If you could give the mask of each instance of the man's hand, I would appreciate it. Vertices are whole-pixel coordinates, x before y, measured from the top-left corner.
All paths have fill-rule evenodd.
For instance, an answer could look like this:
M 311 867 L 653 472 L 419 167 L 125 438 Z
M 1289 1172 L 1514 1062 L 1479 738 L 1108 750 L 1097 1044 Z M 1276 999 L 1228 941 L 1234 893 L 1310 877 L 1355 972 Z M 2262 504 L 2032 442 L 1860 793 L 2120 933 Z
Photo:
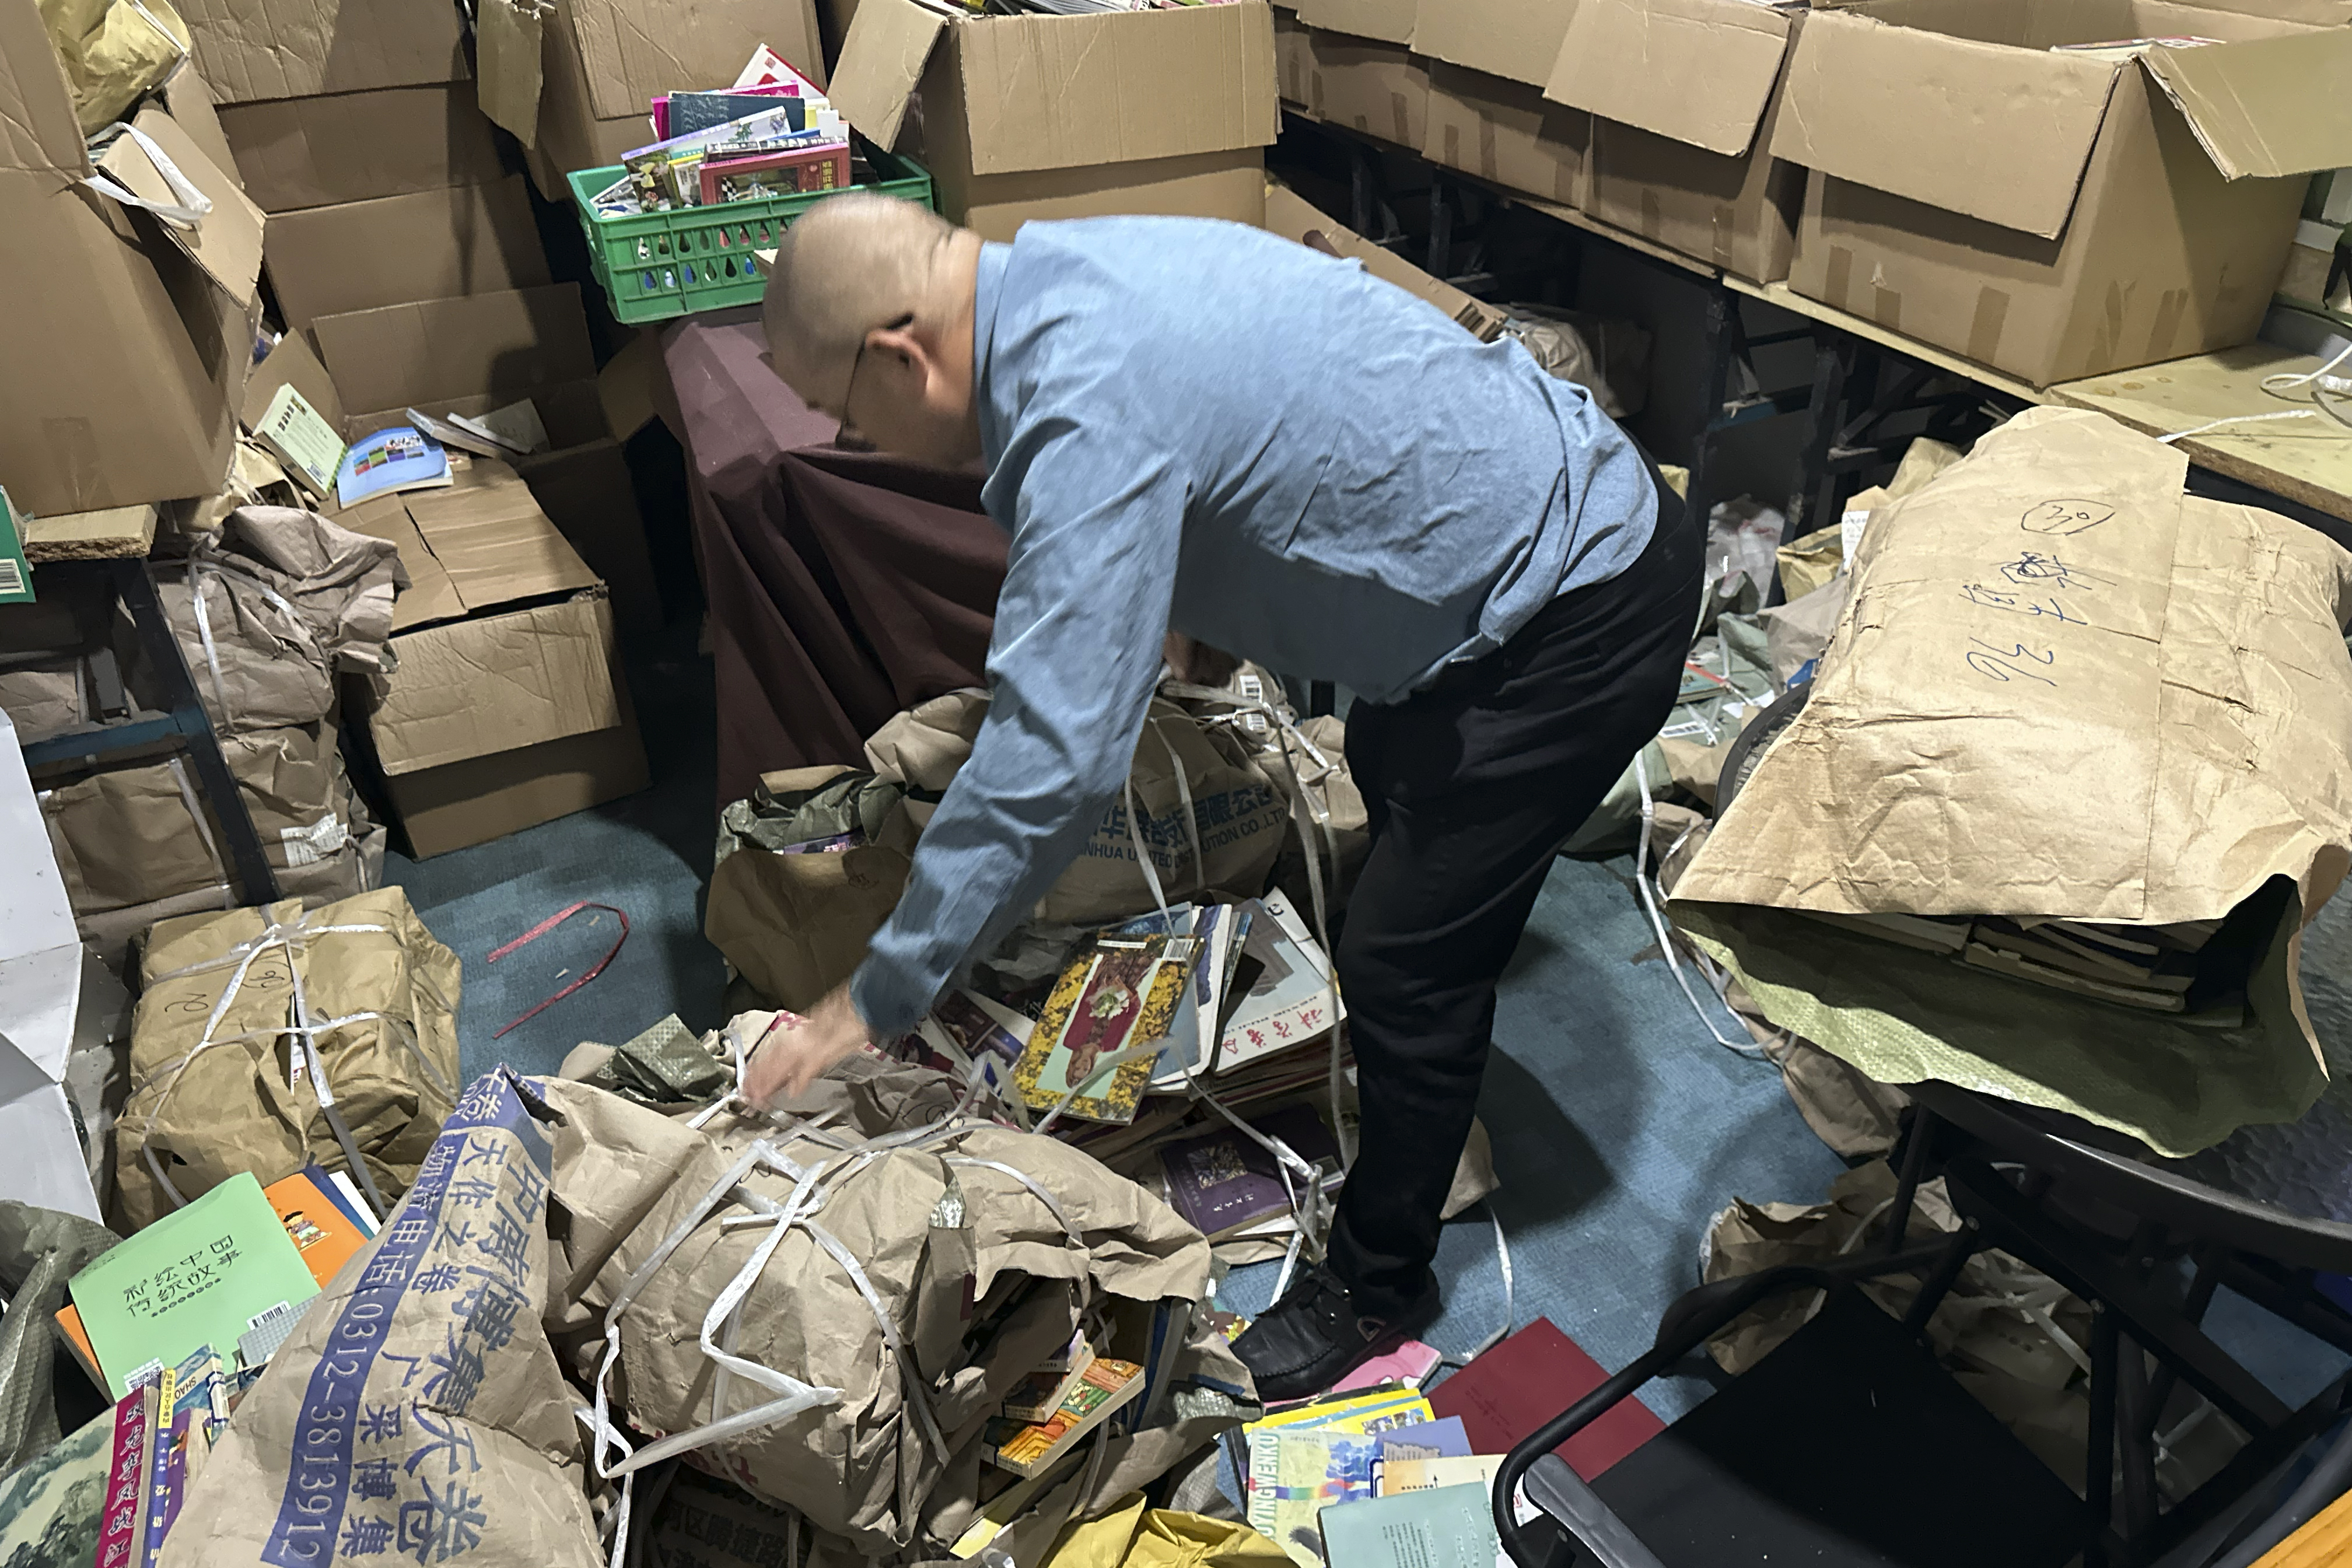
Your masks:
M 781 1099 L 796 1099 L 830 1067 L 868 1044 L 870 1034 L 844 984 L 832 991 L 805 1016 L 782 1021 L 757 1048 L 744 1071 L 744 1092 L 752 1105 L 763 1110 Z

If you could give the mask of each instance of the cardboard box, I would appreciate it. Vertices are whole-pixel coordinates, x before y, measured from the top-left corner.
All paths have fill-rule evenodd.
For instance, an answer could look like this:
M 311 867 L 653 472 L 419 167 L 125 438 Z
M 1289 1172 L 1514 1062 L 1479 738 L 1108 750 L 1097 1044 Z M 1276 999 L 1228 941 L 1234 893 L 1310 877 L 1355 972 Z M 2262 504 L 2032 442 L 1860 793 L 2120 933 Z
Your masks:
M 2257 332 L 2294 232 L 2307 174 L 2352 163 L 2352 30 L 2138 0 L 2046 0 L 2013 12 L 1961 0 L 1871 0 L 1852 9 L 1813 12 L 1795 43 L 1773 153 L 1811 169 L 1790 281 L 1795 290 L 2038 385 L 2235 346 Z M 2051 47 L 2144 36 L 2194 36 L 2223 41 L 2200 47 L 2151 47 L 2124 58 Z
M 1313 118 L 1420 152 L 1426 142 L 1430 110 L 1430 80 L 1426 63 L 1402 45 L 1315 28 L 1310 33 L 1311 65 L 1307 109 Z
M 252 285 L 224 286 L 145 214 L 133 214 L 80 184 L 93 173 L 57 57 L 30 0 L 0 0 L 0 93 L 9 105 L 6 153 L 0 156 L 0 274 L 11 281 L 14 305 L 0 324 L 0 358 L 13 368 L 0 395 L 0 480 L 19 510 L 37 513 L 85 511 L 215 492 L 229 469 L 236 412 L 252 360 Z M 187 237 L 215 256 L 259 244 L 260 220 L 224 174 L 182 132 L 167 153 L 216 204 L 209 236 Z M 152 108 L 141 119 L 172 138 L 175 123 Z
M 657 630 L 665 619 L 630 472 L 611 422 L 574 285 L 434 302 L 396 318 L 379 310 L 320 322 L 321 335 L 334 345 L 330 363 L 357 368 L 330 393 L 342 433 L 352 440 L 404 421 L 407 407 L 432 415 L 477 416 L 529 397 L 550 437 L 550 449 L 511 462 L 539 507 L 611 591 L 617 623 L 630 633 Z M 283 348 L 261 367 L 269 379 Z M 487 354 L 469 346 L 478 339 L 494 345 Z M 370 400 L 344 395 L 342 385 Z
M 550 386 L 529 395 L 550 437 L 550 449 L 509 459 L 536 503 L 611 592 L 615 620 L 623 631 L 636 635 L 659 630 L 665 619 L 631 474 L 620 444 L 608 423 L 598 381 L 579 381 Z M 516 401 L 497 395 L 477 395 L 459 398 L 432 399 L 413 405 L 426 415 L 478 416 Z M 348 439 L 403 422 L 405 407 L 352 416 L 341 422 Z
M 1282 107 L 1311 117 L 1310 101 L 1313 64 L 1312 32 L 1289 8 L 1277 6 L 1273 9 L 1274 37 L 1277 92 Z
M 1277 181 L 1269 179 L 1265 187 L 1265 229 L 1307 244 L 1309 234 L 1319 236 L 1332 252 L 1361 261 L 1367 271 L 1423 299 L 1483 342 L 1493 342 L 1502 334 L 1506 313 L 1409 263 L 1384 247 L 1373 244 L 1318 209 Z
M 1171 213 L 1257 223 L 1263 215 L 1262 148 L 1278 133 L 1271 9 L 1261 0 L 1144 12 L 949 18 L 911 0 L 861 0 L 828 93 L 833 102 L 868 138 L 907 151 L 931 170 L 940 212 L 993 239 L 1010 239 L 1022 221 L 1112 213 Z M 919 89 L 922 103 L 919 146 L 907 109 Z
M 429 0 L 186 0 L 177 7 L 190 28 L 195 60 L 218 103 L 228 104 L 462 80 L 469 77 L 458 6 Z
M 1570 9 L 1568 0 L 1424 0 L 1418 12 L 1411 47 L 1428 62 L 1427 129 L 1422 151 L 1430 161 L 1496 184 L 1570 207 L 1582 207 L 1591 134 L 1591 116 L 1546 98 L 1542 90 L 1557 57 Z
M 532 178 L 548 199 L 569 203 L 565 172 L 618 163 L 622 154 L 652 142 L 648 100 L 658 93 L 728 87 L 763 43 L 820 86 L 828 79 L 813 0 L 583 0 L 554 8 L 544 23 L 543 71 L 537 137 L 528 154 Z
M 531 288 L 551 281 L 547 261 L 522 176 L 518 174 L 485 185 L 456 186 L 282 214 L 269 224 L 267 255 L 272 282 L 288 325 L 299 331 L 323 316 L 346 314 L 388 305 Z
M 508 403 L 566 383 L 593 379 L 595 369 L 577 286 L 567 283 L 518 290 L 435 300 L 318 319 L 310 331 L 345 409 L 397 409 L 484 395 Z
M 233 105 L 220 110 L 219 121 L 248 195 L 266 212 L 275 214 L 495 181 L 506 172 L 488 121 L 478 110 L 473 83 L 460 82 Z
M 1309 27 L 1399 46 L 1413 44 L 1423 0 L 1297 0 L 1298 19 Z M 1430 5 L 1446 4 L 1449 0 L 1427 0 Z
M 396 543 L 414 583 L 395 606 L 394 647 L 400 659 L 366 713 L 369 733 L 413 856 L 423 858 L 481 842 L 645 787 L 645 755 L 614 662 L 611 605 L 605 589 L 537 507 L 519 477 L 483 463 L 465 486 L 363 503 L 341 516 L 346 525 Z
M 1803 170 L 1773 158 L 1771 149 L 1784 69 L 1801 17 L 1744 0 L 1586 0 L 1566 26 L 1546 90 L 1549 97 L 1594 115 L 1586 210 L 1594 217 L 1746 279 L 1770 282 L 1786 277 L 1805 179 Z M 1960 126 L 1914 112 L 1916 121 L 1935 121 L 1938 136 L 1964 137 Z

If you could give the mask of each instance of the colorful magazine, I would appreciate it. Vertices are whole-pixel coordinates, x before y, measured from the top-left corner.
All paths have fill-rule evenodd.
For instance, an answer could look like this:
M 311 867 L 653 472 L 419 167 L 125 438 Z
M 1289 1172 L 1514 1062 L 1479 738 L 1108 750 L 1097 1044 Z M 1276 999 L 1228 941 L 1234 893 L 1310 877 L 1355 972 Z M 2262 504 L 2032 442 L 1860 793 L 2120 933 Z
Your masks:
M 400 491 L 449 487 L 453 480 L 446 451 L 439 444 L 413 426 L 405 424 L 376 432 L 350 447 L 338 471 L 335 487 L 339 504 L 346 508 L 375 496 Z
M 1255 909 L 1244 951 L 1264 964 L 1263 972 L 1227 1024 L 1213 1070 L 1223 1075 L 1258 1059 L 1322 1037 L 1345 1013 L 1343 1006 L 1335 1011 L 1327 958 L 1304 922 L 1278 893 L 1268 893 Z
M 1374 1497 L 1372 1473 L 1379 1453 L 1378 1438 L 1320 1429 L 1294 1430 L 1262 1433 L 1252 1436 L 1246 1517 L 1249 1525 L 1278 1544 L 1304 1568 L 1321 1568 L 1323 1560 L 1318 1518 L 1325 1507 L 1367 1500 Z
M 1051 1465 L 1142 1391 L 1144 1368 L 1131 1362 L 1098 1357 L 1092 1361 L 1047 1421 L 1031 1424 L 1002 1419 L 990 1422 L 983 1439 L 989 1460 L 1024 1477 L 1035 1475 Z
M 1014 1073 L 1015 1083 L 1028 1105 L 1048 1111 L 1070 1096 L 1066 1113 L 1079 1119 L 1124 1124 L 1132 1121 L 1154 1068 L 1156 1053 L 1142 1053 L 1108 1069 L 1105 1065 L 1132 1048 L 1165 1038 L 1173 1026 L 1192 967 L 1197 944 L 1188 936 L 1105 937 L 1081 949 L 1061 973 L 1043 1009 Z

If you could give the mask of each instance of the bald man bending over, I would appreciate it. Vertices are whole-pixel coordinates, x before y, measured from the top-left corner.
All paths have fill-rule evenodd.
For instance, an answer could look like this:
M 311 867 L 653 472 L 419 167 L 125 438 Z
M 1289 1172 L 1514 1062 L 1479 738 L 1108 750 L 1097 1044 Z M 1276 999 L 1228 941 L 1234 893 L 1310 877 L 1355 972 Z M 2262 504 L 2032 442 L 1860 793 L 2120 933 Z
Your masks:
M 1011 245 L 988 244 L 907 203 L 846 195 L 821 203 L 787 231 L 765 299 L 773 366 L 799 394 L 886 450 L 941 466 L 985 462 L 984 507 L 1012 540 L 987 667 L 993 699 L 971 755 L 923 832 L 904 895 L 852 979 L 751 1063 L 746 1089 L 760 1100 L 795 1091 L 865 1042 L 908 1031 L 954 973 L 1038 900 L 1102 819 L 1129 770 L 1171 629 L 1287 673 L 1349 688 L 1347 755 L 1370 812 L 1371 847 L 1349 906 L 1336 959 L 1360 1079 L 1360 1154 L 1345 1186 L 1324 1266 L 1310 1268 L 1235 1344 L 1267 1400 L 1309 1395 L 1431 1323 L 1441 1208 L 1467 1135 L 1490 1041 L 1496 981 L 1521 934 L 1553 856 L 1670 711 L 1700 600 L 1701 541 L 1643 457 L 1577 385 L 1549 377 L 1515 341 L 1481 345 L 1436 310 L 1360 268 L 1255 229 L 1208 220 L 1135 217 L 1027 224 Z

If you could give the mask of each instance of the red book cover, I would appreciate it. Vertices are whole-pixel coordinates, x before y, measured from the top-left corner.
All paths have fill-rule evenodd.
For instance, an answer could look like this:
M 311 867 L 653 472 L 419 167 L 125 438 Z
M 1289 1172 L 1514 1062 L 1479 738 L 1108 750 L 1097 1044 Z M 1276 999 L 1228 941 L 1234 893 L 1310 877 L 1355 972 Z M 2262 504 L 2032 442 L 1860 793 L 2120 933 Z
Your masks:
M 108 1480 L 93 1568 L 131 1568 L 143 1561 L 146 1539 L 147 1504 L 151 1469 L 148 1460 L 150 1428 L 159 1393 L 152 1382 L 134 1387 L 116 1405 Z
M 703 205 L 710 205 L 751 196 L 784 195 L 845 188 L 850 181 L 849 153 L 846 144 L 836 142 L 802 149 L 703 162 L 698 173 Z
M 1460 1416 L 1475 1454 L 1503 1454 L 1604 1382 L 1609 1374 L 1548 1319 L 1539 1318 L 1438 1384 L 1427 1396 L 1437 1417 Z M 1578 1475 L 1590 1481 L 1660 1431 L 1665 1425 L 1635 1397 L 1620 1402 L 1556 1450 Z

